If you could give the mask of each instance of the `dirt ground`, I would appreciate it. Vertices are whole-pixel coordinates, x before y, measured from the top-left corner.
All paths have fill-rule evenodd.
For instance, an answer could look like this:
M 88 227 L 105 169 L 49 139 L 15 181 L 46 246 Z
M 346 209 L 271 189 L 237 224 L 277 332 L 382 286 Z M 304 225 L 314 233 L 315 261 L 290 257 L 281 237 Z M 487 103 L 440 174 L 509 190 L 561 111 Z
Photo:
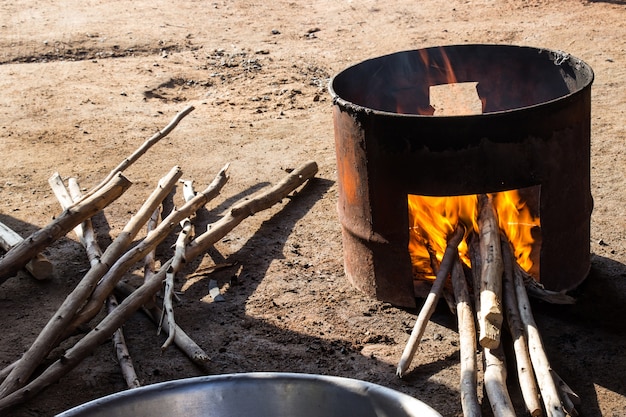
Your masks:
M 462 415 L 459 397 L 459 351 L 455 317 L 441 305 L 430 323 L 407 378 L 397 379 L 395 368 L 417 313 L 367 298 L 349 285 L 343 274 L 340 226 L 336 214 L 337 188 L 330 98 L 326 89 L 330 76 L 361 60 L 399 50 L 460 43 L 504 43 L 564 50 L 588 62 L 595 71 L 592 112 L 592 191 L 595 202 L 590 246 L 594 256 L 590 276 L 574 294 L 579 303 L 569 307 L 532 304 L 553 367 L 583 399 L 578 411 L 584 416 L 626 416 L 626 151 L 626 3 L 622 1 L 538 0 L 470 1 L 271 1 L 57 1 L 12 0 L 0 3 L 0 220 L 25 236 L 48 223 L 61 210 L 46 181 L 56 170 L 65 178 L 75 175 L 86 190 L 95 185 L 119 162 L 190 103 L 197 107 L 178 128 L 125 172 L 135 185 L 94 221 L 103 246 L 118 233 L 165 173 L 174 165 L 181 165 L 185 177 L 203 189 L 226 162 L 231 161 L 231 178 L 220 197 L 198 216 L 211 222 L 236 200 L 282 178 L 286 170 L 315 159 L 320 169 L 316 179 L 298 195 L 243 222 L 202 259 L 188 265 L 185 273 L 214 263 L 237 262 L 244 267 L 237 285 L 230 285 L 233 268 L 177 282 L 180 298 L 175 314 L 180 325 L 213 357 L 206 370 L 197 369 L 175 347 L 160 353 L 162 338 L 144 316 L 136 315 L 123 327 L 141 383 L 146 384 L 198 375 L 256 371 L 290 371 L 346 376 L 381 384 L 415 396 L 449 417 Z M 50 246 L 46 253 L 57 269 L 53 281 L 37 282 L 22 273 L 0 285 L 0 363 L 2 368 L 19 358 L 88 268 L 86 256 L 73 233 Z M 125 389 L 110 342 L 105 344 L 71 373 L 27 403 L 3 415 L 50 416 L 83 402 Z M 210 278 L 219 282 L 225 302 L 213 302 L 207 291 Z M 170 258 L 169 243 L 158 248 L 159 259 Z M 524 415 L 517 392 L 512 392 L 520 415 Z

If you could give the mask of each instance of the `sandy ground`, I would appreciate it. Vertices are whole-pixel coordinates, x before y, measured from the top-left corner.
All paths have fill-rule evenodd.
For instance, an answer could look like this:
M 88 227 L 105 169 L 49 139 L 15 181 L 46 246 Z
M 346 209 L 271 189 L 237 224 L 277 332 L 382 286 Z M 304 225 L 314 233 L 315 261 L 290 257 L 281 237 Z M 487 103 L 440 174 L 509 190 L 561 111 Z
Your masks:
M 231 161 L 231 179 L 221 195 L 200 217 L 212 221 L 236 200 L 285 176 L 285 170 L 314 159 L 321 167 L 317 178 L 299 195 L 244 222 L 215 246 L 215 251 L 188 266 L 186 272 L 226 260 L 244 265 L 238 286 L 229 286 L 232 268 L 176 283 L 182 297 L 176 308 L 178 322 L 213 357 L 206 371 L 196 368 L 174 347 L 161 354 L 162 336 L 156 336 L 153 325 L 138 314 L 123 327 L 142 384 L 205 374 L 256 371 L 306 372 L 354 377 L 388 386 L 421 399 L 448 417 L 462 415 L 459 397 L 459 352 L 455 319 L 444 306 L 437 311 L 406 379 L 395 378 L 395 368 L 417 313 L 364 297 L 347 283 L 343 275 L 340 230 L 335 208 L 337 196 L 331 105 L 326 88 L 329 77 L 353 63 L 393 51 L 458 43 L 504 43 L 564 50 L 588 62 L 594 69 L 592 124 L 592 189 L 594 200 L 591 247 L 594 256 L 590 277 L 574 294 L 578 299 L 576 306 L 533 305 L 552 365 L 582 398 L 581 416 L 626 416 L 626 233 L 626 152 L 626 4 L 622 1 L 423 1 L 412 4 L 396 1 L 177 1 L 50 1 L 14 0 L 0 4 L 0 220 L 25 236 L 46 224 L 61 211 L 46 181 L 53 172 L 77 177 L 86 190 L 99 182 L 113 167 L 189 103 L 197 107 L 176 130 L 125 172 L 135 185 L 95 220 L 103 245 L 120 230 L 165 173 L 176 164 L 200 187 L 206 186 L 225 163 Z M 88 267 L 88 262 L 73 233 L 49 247 L 47 254 L 57 268 L 53 281 L 37 282 L 22 273 L 0 285 L 0 362 L 3 367 L 20 357 Z M 49 416 L 76 405 L 125 388 L 111 345 L 105 344 L 67 376 L 30 401 L 8 412 L 13 416 Z M 210 278 L 218 281 L 226 301 L 215 304 L 207 293 Z M 157 254 L 166 260 L 171 250 L 164 244 Z M 518 394 L 512 392 L 519 415 L 524 415 Z

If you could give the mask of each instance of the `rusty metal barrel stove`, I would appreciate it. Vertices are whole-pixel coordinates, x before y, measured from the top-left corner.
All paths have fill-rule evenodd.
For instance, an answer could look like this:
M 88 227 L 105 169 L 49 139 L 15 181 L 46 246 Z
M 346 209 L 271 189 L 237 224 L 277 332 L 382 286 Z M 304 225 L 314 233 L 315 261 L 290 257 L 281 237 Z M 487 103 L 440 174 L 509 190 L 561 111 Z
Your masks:
M 351 283 L 370 296 L 402 306 L 415 306 L 415 296 L 408 248 L 408 218 L 407 195 L 446 196 L 486 193 L 537 186 L 541 227 L 540 280 L 546 288 L 559 291 L 572 289 L 584 280 L 590 269 L 590 219 L 592 208 L 590 185 L 590 122 L 592 70 L 586 63 L 564 52 L 506 45 L 456 45 L 399 52 L 365 61 L 343 70 L 332 79 L 329 88 L 332 96 L 339 188 L 338 212 L 342 227 L 345 271 Z M 458 82 L 476 82 L 483 113 L 477 115 L 433 116 L 429 95 L 430 86 L 448 83 L 452 74 Z

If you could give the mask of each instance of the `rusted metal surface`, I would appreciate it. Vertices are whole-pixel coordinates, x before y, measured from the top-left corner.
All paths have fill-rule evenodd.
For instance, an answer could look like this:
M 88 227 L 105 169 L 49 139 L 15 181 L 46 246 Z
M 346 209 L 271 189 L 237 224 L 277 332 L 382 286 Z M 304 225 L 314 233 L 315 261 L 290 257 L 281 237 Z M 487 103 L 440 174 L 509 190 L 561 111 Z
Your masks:
M 343 230 L 345 267 L 350 282 L 369 295 L 402 306 L 414 306 L 413 280 L 408 252 L 408 221 L 407 194 L 445 196 L 484 193 L 538 186 L 541 227 L 540 273 L 542 283 L 549 289 L 560 291 L 574 288 L 584 280 L 590 268 L 590 220 L 592 205 L 590 186 L 590 108 L 593 71 L 585 63 L 564 53 L 523 47 L 488 45 L 464 45 L 402 52 L 366 61 L 344 70 L 331 81 L 330 90 L 334 100 L 333 112 L 338 169 L 339 196 L 338 211 Z M 429 86 L 445 83 L 449 76 L 449 68 L 453 68 L 458 82 L 478 82 L 477 91 L 483 103 L 483 114 L 462 116 L 433 116 L 428 97 Z

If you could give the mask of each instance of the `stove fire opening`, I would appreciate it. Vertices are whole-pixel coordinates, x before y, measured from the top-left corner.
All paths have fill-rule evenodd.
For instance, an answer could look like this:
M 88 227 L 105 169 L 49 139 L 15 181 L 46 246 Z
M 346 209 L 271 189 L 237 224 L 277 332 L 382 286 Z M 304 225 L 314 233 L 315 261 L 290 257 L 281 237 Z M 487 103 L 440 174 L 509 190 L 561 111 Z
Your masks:
M 443 197 L 437 196 L 425 196 L 409 194 L 407 198 L 408 208 L 408 248 L 414 280 L 429 281 L 434 280 L 445 251 L 448 238 L 459 224 L 464 225 L 465 235 L 458 248 L 459 255 L 465 267 L 471 269 L 473 265 L 472 259 L 476 259 L 478 255 L 481 230 L 481 205 L 488 204 L 492 207 L 498 224 L 498 233 L 510 244 L 517 267 L 524 271 L 536 281 L 540 281 L 541 225 L 539 211 L 540 185 L 516 190 L 512 190 L 493 193 Z

